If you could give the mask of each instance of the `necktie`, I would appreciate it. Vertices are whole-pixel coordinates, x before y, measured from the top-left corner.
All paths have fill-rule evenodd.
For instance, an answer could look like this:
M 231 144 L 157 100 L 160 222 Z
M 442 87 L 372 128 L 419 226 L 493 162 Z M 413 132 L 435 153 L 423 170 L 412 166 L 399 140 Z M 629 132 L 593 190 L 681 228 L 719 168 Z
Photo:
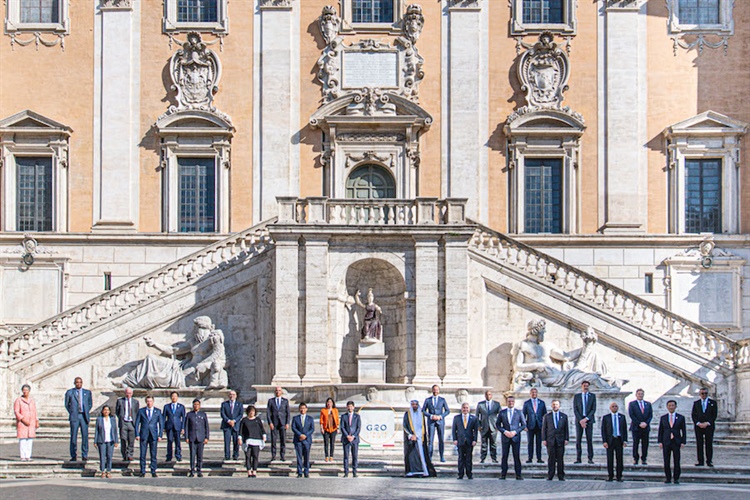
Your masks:
M 231 401 L 230 404 L 230 414 L 233 415 L 234 401 Z
M 587 393 L 583 393 L 583 411 L 584 415 L 586 413 L 587 403 Z
M 82 391 L 80 388 L 78 391 L 79 405 L 79 409 L 82 414 L 83 411 L 83 402 Z
M 349 425 L 351 428 L 353 418 L 353 414 L 351 413 L 349 413 Z
M 558 412 L 554 412 L 554 421 L 555 427 L 557 430 L 558 426 L 559 414 Z
M 277 409 L 280 408 L 280 398 L 278 397 L 277 396 L 276 401 Z
M 152 417 L 152 411 L 150 408 L 148 411 L 148 420 L 150 421 Z
M 301 415 L 301 423 L 303 428 L 304 428 L 305 416 L 306 415 Z
M 176 405 L 174 402 L 172 405 L 172 412 L 173 414 L 176 413 Z
M 463 420 L 464 429 L 466 429 L 467 425 L 467 417 L 468 416 L 464 415 Z
M 126 415 L 127 419 L 125 420 L 132 420 L 132 409 L 129 397 L 127 400 L 126 398 Z
M 642 400 L 640 402 L 639 400 L 640 407 L 642 414 L 645 413 L 644 406 L 644 404 Z
M 437 398 L 435 397 L 433 397 L 433 408 L 436 409 L 437 405 Z
M 535 414 L 537 410 L 537 400 L 535 399 L 532 400 L 534 412 Z
M 616 414 L 612 414 L 613 428 L 614 429 L 613 433 L 614 437 L 619 437 L 619 434 L 618 419 Z
M 674 421 L 674 414 L 672 413 L 670 413 L 670 427 L 673 427 Z
M 706 412 L 707 400 L 707 398 L 702 401 L 702 409 L 704 413 Z
M 508 422 L 511 427 L 512 425 L 513 413 L 513 409 L 510 409 L 508 418 Z

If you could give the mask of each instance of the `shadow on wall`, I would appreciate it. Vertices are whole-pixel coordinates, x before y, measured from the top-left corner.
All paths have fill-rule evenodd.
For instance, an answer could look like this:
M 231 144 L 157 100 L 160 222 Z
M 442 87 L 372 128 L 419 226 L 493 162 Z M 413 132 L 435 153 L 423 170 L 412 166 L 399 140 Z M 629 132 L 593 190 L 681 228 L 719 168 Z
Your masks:
M 483 377 L 484 385 L 492 387 L 495 390 L 500 392 L 510 390 L 512 370 L 513 363 L 511 357 L 512 343 L 506 342 L 497 346 L 487 354 L 485 367 L 483 371 Z

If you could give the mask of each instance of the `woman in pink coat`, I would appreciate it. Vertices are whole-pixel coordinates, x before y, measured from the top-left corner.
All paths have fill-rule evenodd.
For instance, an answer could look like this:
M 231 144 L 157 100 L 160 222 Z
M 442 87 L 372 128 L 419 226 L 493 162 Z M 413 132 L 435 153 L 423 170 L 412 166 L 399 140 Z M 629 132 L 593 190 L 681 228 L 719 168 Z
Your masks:
M 33 440 L 36 436 L 36 430 L 39 426 L 39 421 L 37 415 L 36 405 L 34 401 L 30 396 L 30 387 L 27 383 L 22 386 L 22 396 L 16 399 L 14 403 L 14 410 L 17 428 L 17 436 L 19 439 L 20 455 L 21 461 L 30 461 L 32 452 Z

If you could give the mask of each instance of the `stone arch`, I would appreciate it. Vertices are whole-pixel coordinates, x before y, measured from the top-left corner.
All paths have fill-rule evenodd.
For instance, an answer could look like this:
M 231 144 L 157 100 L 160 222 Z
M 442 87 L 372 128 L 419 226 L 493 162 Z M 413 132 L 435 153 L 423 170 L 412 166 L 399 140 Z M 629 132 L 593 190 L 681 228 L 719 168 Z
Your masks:
M 365 258 L 350 264 L 340 285 L 342 290 L 339 296 L 351 297 L 351 301 L 340 304 L 347 309 L 346 324 L 340 324 L 339 328 L 343 335 L 339 363 L 339 374 L 343 383 L 357 383 L 357 356 L 363 312 L 354 302 L 353 298 L 357 291 L 361 290 L 363 301 L 366 296 L 368 288 L 372 288 L 376 303 L 382 308 L 383 339 L 388 357 L 386 365 L 386 383 L 404 383 L 407 378 L 407 354 L 406 300 L 405 299 L 406 285 L 403 275 L 393 264 L 379 258 Z

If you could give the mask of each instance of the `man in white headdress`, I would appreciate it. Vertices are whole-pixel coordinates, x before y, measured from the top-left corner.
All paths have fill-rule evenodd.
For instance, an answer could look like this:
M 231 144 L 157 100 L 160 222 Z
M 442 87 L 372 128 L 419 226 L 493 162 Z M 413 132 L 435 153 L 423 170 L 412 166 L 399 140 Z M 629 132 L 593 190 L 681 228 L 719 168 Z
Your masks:
M 406 477 L 435 477 L 437 474 L 430 460 L 428 452 L 428 445 L 426 437 L 426 418 L 417 400 L 412 400 L 410 409 L 405 412 L 403 421 L 404 437 L 404 453 L 405 473 Z

